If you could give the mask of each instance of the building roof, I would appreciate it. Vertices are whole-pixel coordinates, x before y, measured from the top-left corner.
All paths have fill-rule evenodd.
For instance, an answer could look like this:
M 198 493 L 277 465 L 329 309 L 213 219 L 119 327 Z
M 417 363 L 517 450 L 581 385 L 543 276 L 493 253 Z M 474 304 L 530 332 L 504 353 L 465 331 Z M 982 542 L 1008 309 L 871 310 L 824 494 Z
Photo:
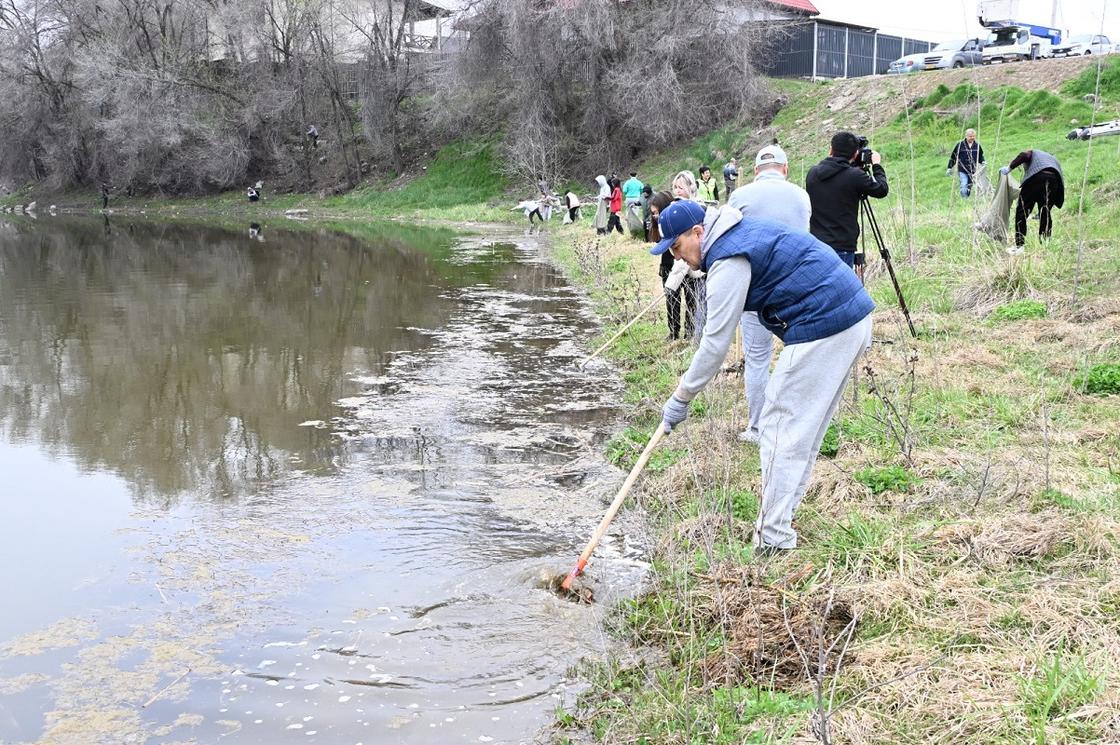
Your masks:
M 808 15 L 819 15 L 819 10 L 808 0 L 768 0 L 773 5 Z
M 416 20 L 428 20 L 436 18 L 438 16 L 449 16 L 454 9 L 454 4 L 445 0 L 437 0 L 433 2 L 429 0 L 419 0 L 415 6 Z

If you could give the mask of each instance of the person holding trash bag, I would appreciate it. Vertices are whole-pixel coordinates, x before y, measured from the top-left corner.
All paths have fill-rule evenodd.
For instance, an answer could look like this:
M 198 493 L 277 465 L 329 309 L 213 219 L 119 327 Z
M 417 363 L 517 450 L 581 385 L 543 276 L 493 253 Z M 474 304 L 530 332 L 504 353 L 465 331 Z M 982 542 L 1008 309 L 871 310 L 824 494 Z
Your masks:
M 1061 208 L 1064 204 L 1064 181 L 1060 164 L 1056 157 L 1045 151 L 1034 149 L 1021 152 L 1009 165 L 1000 169 L 1000 175 L 1007 175 L 1018 166 L 1024 166 L 1024 173 L 1020 186 L 1020 190 L 1015 215 L 1015 246 L 1021 249 L 1025 244 L 1027 218 L 1037 205 L 1039 213 L 1039 234 L 1040 240 L 1048 239 L 1052 232 L 1052 208 Z
M 970 128 L 965 131 L 965 138 L 957 144 L 950 155 L 947 167 L 946 174 L 951 175 L 954 168 L 956 168 L 959 179 L 961 197 L 966 199 L 970 196 L 976 175 L 985 162 L 983 147 L 977 142 L 975 129 Z

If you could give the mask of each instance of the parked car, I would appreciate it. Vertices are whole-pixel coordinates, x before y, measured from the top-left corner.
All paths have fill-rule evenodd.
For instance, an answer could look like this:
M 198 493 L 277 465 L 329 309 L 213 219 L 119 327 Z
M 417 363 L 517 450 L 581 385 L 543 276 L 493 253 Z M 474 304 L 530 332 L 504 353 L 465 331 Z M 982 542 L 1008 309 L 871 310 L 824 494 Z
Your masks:
M 1055 57 L 1080 56 L 1094 54 L 1109 54 L 1112 50 L 1112 44 L 1106 36 L 1090 34 L 1074 35 L 1066 42 L 1054 47 L 1051 54 Z
M 975 38 L 966 40 L 955 40 L 941 43 L 927 52 L 907 55 L 891 63 L 887 72 L 894 74 L 915 72 L 922 70 L 957 68 L 980 65 L 982 61 L 982 51 L 985 41 Z
M 935 69 L 956 68 L 976 66 L 982 64 L 982 51 L 985 41 L 978 38 L 943 42 L 932 49 L 923 57 L 923 68 L 928 70 Z
M 916 72 L 923 70 L 925 53 L 918 53 L 904 56 L 890 63 L 887 70 L 888 74 L 900 74 Z

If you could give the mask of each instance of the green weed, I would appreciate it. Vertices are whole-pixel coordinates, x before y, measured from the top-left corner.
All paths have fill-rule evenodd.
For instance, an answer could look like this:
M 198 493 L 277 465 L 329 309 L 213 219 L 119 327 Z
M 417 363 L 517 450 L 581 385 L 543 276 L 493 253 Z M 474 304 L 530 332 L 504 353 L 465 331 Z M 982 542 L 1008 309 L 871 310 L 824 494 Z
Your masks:
M 854 477 L 857 481 L 865 485 L 876 495 L 887 491 L 902 492 L 907 492 L 914 486 L 921 483 L 921 479 L 911 472 L 900 466 L 893 465 L 879 468 L 872 467 L 864 469 L 856 473 Z
M 840 445 L 840 429 L 832 422 L 827 429 L 819 450 L 820 454 L 826 457 L 832 458 L 838 454 Z
M 1120 394 L 1120 364 L 1114 363 L 1101 363 L 1092 366 L 1075 379 L 1075 387 L 1080 391 L 1087 394 L 1104 396 Z
M 998 306 L 990 315 L 991 320 L 1004 321 L 1015 321 L 1029 319 L 1045 318 L 1048 314 L 1047 305 L 1039 301 L 1023 299 Z

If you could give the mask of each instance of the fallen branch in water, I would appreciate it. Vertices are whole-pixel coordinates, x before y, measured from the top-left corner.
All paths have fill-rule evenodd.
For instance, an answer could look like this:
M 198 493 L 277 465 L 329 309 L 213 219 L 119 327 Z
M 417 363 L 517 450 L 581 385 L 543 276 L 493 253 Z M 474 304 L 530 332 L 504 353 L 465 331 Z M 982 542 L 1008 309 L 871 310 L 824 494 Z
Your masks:
M 191 672 L 191 668 L 188 667 L 181 675 L 154 695 L 145 703 L 140 708 L 146 708 L 159 699 L 164 693 L 182 680 Z

